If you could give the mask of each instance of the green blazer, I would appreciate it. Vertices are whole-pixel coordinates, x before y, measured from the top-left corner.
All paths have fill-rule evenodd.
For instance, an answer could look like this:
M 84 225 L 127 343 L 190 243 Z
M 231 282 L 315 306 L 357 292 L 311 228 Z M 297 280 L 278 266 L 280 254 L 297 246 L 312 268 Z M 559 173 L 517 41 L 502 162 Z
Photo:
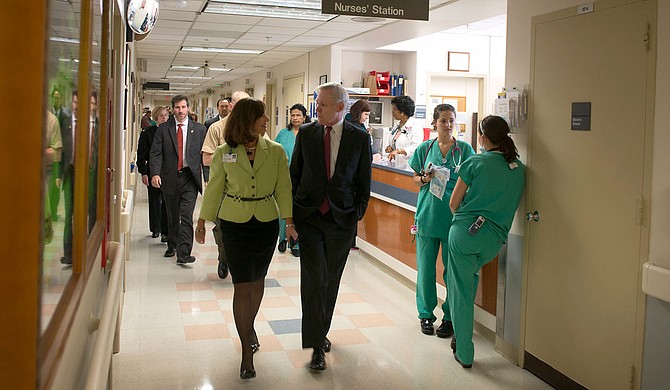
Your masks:
M 292 216 L 292 203 L 291 184 L 286 153 L 281 145 L 272 141 L 259 136 L 253 168 L 251 165 L 243 144 L 233 148 L 227 144 L 221 145 L 215 150 L 211 164 L 210 179 L 205 191 L 199 214 L 200 218 L 211 221 L 215 221 L 217 217 L 230 222 L 243 223 L 249 221 L 253 215 L 259 221 L 266 222 L 279 218 L 284 219 Z M 258 201 L 246 201 L 239 198 L 265 198 Z

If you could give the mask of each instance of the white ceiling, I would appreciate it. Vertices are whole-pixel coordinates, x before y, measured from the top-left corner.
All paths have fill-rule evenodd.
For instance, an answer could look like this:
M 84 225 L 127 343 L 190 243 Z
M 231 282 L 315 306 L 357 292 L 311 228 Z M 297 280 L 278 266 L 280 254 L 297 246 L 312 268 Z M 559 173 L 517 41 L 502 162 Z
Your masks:
M 266 70 L 324 46 L 337 44 L 346 49 L 371 51 L 381 47 L 453 28 L 460 28 L 459 33 L 471 33 L 474 25 L 479 34 L 498 35 L 500 30 L 500 21 L 475 23 L 481 20 L 501 15 L 506 12 L 506 0 L 430 0 L 430 10 L 429 21 L 411 21 L 391 19 L 380 19 L 365 23 L 353 21 L 351 16 L 336 16 L 327 22 L 213 14 L 199 12 L 206 7 L 208 0 L 187 0 L 184 8 L 177 8 L 184 3 L 178 0 L 161 0 L 159 18 L 152 32 L 137 43 L 137 59 L 146 60 L 146 71 L 140 71 L 140 77 L 145 81 L 167 81 L 181 92 L 191 93 L 261 71 Z M 264 50 L 258 55 L 180 51 L 182 46 L 197 46 Z M 171 65 L 186 65 L 203 66 L 206 60 L 210 67 L 233 69 L 228 72 L 210 70 L 210 79 L 203 79 L 203 70 L 170 70 Z

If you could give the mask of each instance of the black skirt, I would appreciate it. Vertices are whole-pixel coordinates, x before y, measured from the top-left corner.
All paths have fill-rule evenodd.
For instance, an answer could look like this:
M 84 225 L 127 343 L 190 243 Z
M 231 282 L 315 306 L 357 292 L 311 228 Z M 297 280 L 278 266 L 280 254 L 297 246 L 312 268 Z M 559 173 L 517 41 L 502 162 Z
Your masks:
M 279 230 L 279 225 L 277 219 L 266 222 L 260 222 L 253 216 L 249 221 L 242 223 L 237 223 L 219 219 L 222 235 L 222 239 L 233 284 L 258 281 L 266 276 L 277 242 Z

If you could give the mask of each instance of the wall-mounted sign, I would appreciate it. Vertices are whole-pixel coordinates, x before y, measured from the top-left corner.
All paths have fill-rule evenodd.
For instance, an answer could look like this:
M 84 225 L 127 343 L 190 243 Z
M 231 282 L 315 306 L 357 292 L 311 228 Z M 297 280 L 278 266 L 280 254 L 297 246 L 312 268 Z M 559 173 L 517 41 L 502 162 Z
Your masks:
M 322 0 L 322 13 L 327 14 L 360 16 L 382 18 L 416 20 L 429 21 L 429 0 L 414 0 L 410 1 L 404 0 Z
M 591 108 L 591 102 L 572 102 L 571 130 L 588 131 L 590 130 Z

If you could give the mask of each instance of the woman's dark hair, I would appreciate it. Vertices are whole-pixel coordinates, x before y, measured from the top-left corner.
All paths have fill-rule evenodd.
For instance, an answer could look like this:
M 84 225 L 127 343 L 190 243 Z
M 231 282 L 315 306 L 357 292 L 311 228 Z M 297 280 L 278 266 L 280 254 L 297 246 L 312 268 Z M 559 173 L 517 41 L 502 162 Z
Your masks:
M 350 111 L 351 118 L 354 123 L 357 124 L 360 122 L 360 119 L 363 112 L 370 112 L 371 108 L 367 100 L 359 99 L 351 106 Z
M 415 111 L 415 103 L 409 96 L 403 95 L 401 96 L 396 96 L 391 100 L 391 104 L 395 106 L 397 110 L 409 117 L 413 116 Z
M 433 114 L 433 125 L 435 129 L 436 127 L 436 122 L 442 112 L 446 111 L 450 111 L 454 113 L 455 116 L 456 114 L 456 110 L 452 105 L 448 104 L 440 104 L 435 107 Z
M 253 141 L 257 138 L 252 132 L 254 122 L 265 115 L 266 107 L 262 100 L 251 98 L 243 98 L 236 103 L 227 118 L 224 131 L 224 141 L 232 147 Z
M 303 104 L 297 103 L 296 102 L 289 110 L 289 115 L 286 128 L 290 129 L 292 128 L 292 124 L 290 114 L 293 110 L 299 110 L 302 112 L 304 119 L 305 117 L 304 123 L 306 123 L 310 121 L 309 117 L 307 115 L 307 111 Z
M 510 129 L 507 122 L 502 117 L 490 115 L 481 120 L 479 127 L 480 134 L 486 136 L 491 143 L 498 148 L 509 164 L 519 157 L 518 151 L 511 137 L 509 137 Z

